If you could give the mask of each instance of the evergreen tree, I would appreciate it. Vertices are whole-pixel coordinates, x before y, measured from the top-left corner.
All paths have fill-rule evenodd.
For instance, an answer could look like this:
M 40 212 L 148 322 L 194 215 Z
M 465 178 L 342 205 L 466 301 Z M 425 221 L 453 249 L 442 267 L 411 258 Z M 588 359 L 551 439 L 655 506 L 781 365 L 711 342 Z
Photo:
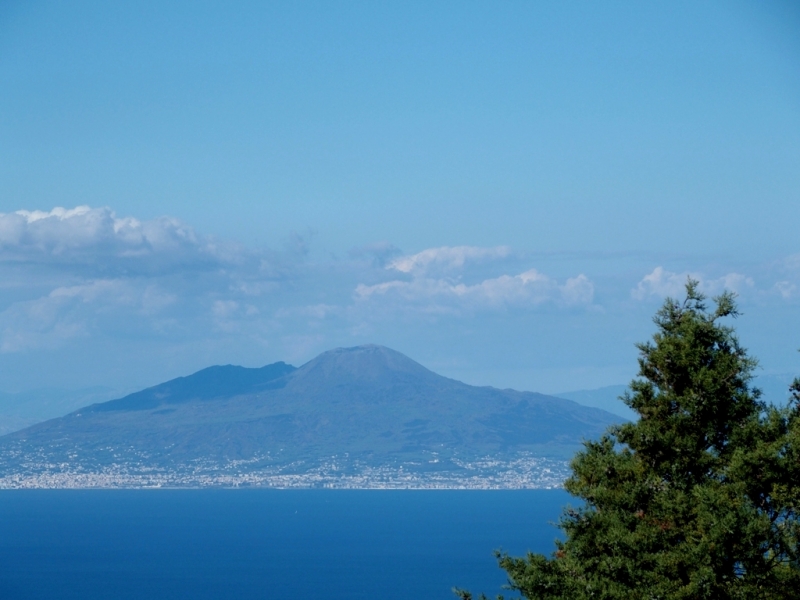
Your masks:
M 500 566 L 508 572 L 510 587 L 530 600 L 637 599 L 800 599 L 800 520 L 800 379 L 792 384 L 793 400 L 788 407 L 769 407 L 759 400 L 760 392 L 751 386 L 755 362 L 739 344 L 732 328 L 719 322 L 738 315 L 732 293 L 715 298 L 716 309 L 709 311 L 695 281 L 689 280 L 684 301 L 667 300 L 654 319 L 658 329 L 651 342 L 639 344 L 639 376 L 622 399 L 641 416 L 637 422 L 613 427 L 601 440 L 588 442 L 572 461 L 572 475 L 565 483 L 566 490 L 583 501 L 581 508 L 566 508 L 559 523 L 565 534 L 550 557 L 533 553 L 521 558 L 498 554 Z M 456 590 L 464 600 L 472 598 L 469 592 Z

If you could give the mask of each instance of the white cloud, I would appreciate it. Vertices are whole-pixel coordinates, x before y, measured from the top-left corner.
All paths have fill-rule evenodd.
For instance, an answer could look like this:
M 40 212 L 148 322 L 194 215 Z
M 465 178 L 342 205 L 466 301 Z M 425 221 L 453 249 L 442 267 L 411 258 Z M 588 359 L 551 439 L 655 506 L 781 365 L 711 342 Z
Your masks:
M 727 290 L 732 292 L 741 293 L 747 290 L 755 287 L 754 279 L 739 273 L 729 273 L 717 279 L 701 281 L 701 289 L 711 294 L 716 294 Z
M 697 274 L 670 272 L 659 266 L 641 280 L 635 289 L 631 292 L 633 297 L 639 300 L 643 300 L 651 296 L 662 297 L 676 297 L 680 296 L 689 277 L 697 278 Z
M 794 296 L 798 295 L 798 286 L 790 281 L 779 281 L 774 284 L 773 288 L 782 298 L 787 300 L 794 297 Z
M 590 304 L 593 298 L 594 287 L 587 277 L 581 274 L 562 283 L 561 283 L 533 269 L 517 275 L 503 275 L 485 280 L 473 285 L 448 280 L 422 277 L 406 281 L 397 280 L 371 285 L 359 284 L 354 293 L 360 302 L 378 298 L 398 299 L 412 305 L 422 305 L 423 310 L 438 312 L 461 309 L 493 309 L 511 307 L 534 307 L 547 303 L 569 306 Z
M 52 264 L 94 268 L 109 272 L 161 272 L 175 268 L 210 267 L 242 260 L 243 249 L 237 245 L 220 243 L 210 238 L 198 235 L 191 227 L 177 219 L 164 217 L 143 221 L 130 217 L 120 218 L 108 208 L 91 208 L 86 205 L 70 209 L 57 207 L 49 211 L 23 210 L 0 215 L 0 261 Z
M 699 281 L 699 289 L 706 294 L 718 294 L 726 290 L 740 293 L 755 286 L 753 279 L 744 275 L 733 272 L 715 279 L 708 279 L 697 273 L 686 272 L 678 273 L 669 271 L 659 266 L 643 278 L 631 292 L 633 299 L 644 300 L 652 297 L 663 298 L 669 297 L 676 298 L 681 297 L 685 290 L 685 286 L 689 278 Z
M 388 263 L 386 268 L 409 274 L 423 274 L 432 270 L 449 271 L 462 268 L 469 261 L 487 261 L 505 258 L 511 255 L 511 249 L 505 245 L 491 248 L 468 246 L 444 247 L 426 249 L 414 255 L 397 257 Z

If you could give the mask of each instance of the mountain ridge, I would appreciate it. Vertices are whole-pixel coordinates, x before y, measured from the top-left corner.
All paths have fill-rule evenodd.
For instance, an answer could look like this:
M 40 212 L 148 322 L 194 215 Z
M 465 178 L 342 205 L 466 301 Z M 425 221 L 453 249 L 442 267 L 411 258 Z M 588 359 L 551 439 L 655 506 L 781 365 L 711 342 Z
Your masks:
M 91 405 L 79 410 L 86 412 L 97 412 L 119 410 L 143 410 L 166 404 L 171 404 L 190 401 L 193 399 L 204 400 L 256 391 L 267 386 L 297 368 L 280 361 L 258 368 L 249 368 L 233 365 L 218 365 L 207 367 L 190 375 L 176 378 L 117 399 Z M 171 398 L 176 392 L 184 394 L 179 398 Z

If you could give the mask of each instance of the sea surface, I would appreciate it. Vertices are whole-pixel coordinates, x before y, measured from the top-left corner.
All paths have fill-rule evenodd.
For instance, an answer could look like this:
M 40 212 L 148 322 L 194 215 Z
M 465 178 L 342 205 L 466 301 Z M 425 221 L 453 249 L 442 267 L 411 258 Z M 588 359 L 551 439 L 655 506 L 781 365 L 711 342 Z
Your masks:
M 148 599 L 284 599 L 321 600 L 380 599 L 453 600 L 452 586 L 495 595 L 506 581 L 504 572 L 498 568 L 492 551 L 500 548 L 515 556 L 530 551 L 549 553 L 560 531 L 552 525 L 571 496 L 560 490 L 480 491 L 286 490 L 28 490 L 0 492 L 0 599 L 43 599 Z

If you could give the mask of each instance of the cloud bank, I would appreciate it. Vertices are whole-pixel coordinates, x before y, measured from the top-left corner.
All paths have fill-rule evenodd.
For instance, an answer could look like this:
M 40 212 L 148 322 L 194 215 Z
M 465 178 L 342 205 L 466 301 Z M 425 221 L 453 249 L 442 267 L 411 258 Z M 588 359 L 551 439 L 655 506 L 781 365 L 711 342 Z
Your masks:
M 244 248 L 236 244 L 218 242 L 209 237 L 198 235 L 190 226 L 175 218 L 165 217 L 142 221 L 132 217 L 119 218 L 111 209 L 80 206 L 70 209 L 57 207 L 49 211 L 23 210 L 0 215 L 0 261 L 52 265 L 102 271 L 158 273 L 178 269 L 211 268 L 221 265 L 241 262 L 245 257 Z
M 595 287 L 584 274 L 560 282 L 532 269 L 516 275 L 502 275 L 496 278 L 486 279 L 472 285 L 448 280 L 423 277 L 414 278 L 409 281 L 394 280 L 372 285 L 359 284 L 355 291 L 356 298 L 362 302 L 386 299 L 399 303 L 406 309 L 419 309 L 429 312 L 443 312 L 463 310 L 485 310 L 515 308 L 534 308 L 547 303 L 563 306 L 589 305 L 592 301 Z
M 148 220 L 116 215 L 110 208 L 77 207 L 20 211 L 0 215 L 0 360 L 6 368 L 25 359 L 38 366 L 50 356 L 55 364 L 94 352 L 95 360 L 117 365 L 122 372 L 139 359 L 151 368 L 178 355 L 203 356 L 191 365 L 202 366 L 222 361 L 258 365 L 267 354 L 274 360 L 301 361 L 332 346 L 403 339 L 423 346 L 446 330 L 456 337 L 469 329 L 475 343 L 491 345 L 502 329 L 508 341 L 556 326 L 556 315 L 565 315 L 583 337 L 584 327 L 606 328 L 612 336 L 612 319 L 627 320 L 631 312 L 650 308 L 630 301 L 657 302 L 667 296 L 681 297 L 687 276 L 696 277 L 709 296 L 728 288 L 741 294 L 744 302 L 757 301 L 793 310 L 800 297 L 800 258 L 791 256 L 752 273 L 744 269 L 728 269 L 708 278 L 709 267 L 692 270 L 640 264 L 634 276 L 594 272 L 583 259 L 534 257 L 507 246 L 437 246 L 406 253 L 388 241 L 361 245 L 342 257 L 315 251 L 313 239 L 296 235 L 258 249 L 204 235 L 185 222 L 168 216 Z
M 753 279 L 739 273 L 732 272 L 713 279 L 708 278 L 699 273 L 686 272 L 676 273 L 659 266 L 643 278 L 631 292 L 633 299 L 642 300 L 653 298 L 663 299 L 668 297 L 679 298 L 684 294 L 687 281 L 691 278 L 699 282 L 699 288 L 704 294 L 711 295 L 719 294 L 726 290 L 740 294 L 754 288 L 755 284 Z
M 455 314 L 482 311 L 520 309 L 531 310 L 546 304 L 557 307 L 570 307 L 591 305 L 594 294 L 594 285 L 585 275 L 580 274 L 560 282 L 534 269 L 528 269 L 520 273 L 502 273 L 510 259 L 519 260 L 508 246 L 487 247 L 465 246 L 427 248 L 414 254 L 398 256 L 384 264 L 390 278 L 371 284 L 360 283 L 353 293 L 357 302 L 363 305 L 379 306 L 384 309 Z M 501 272 L 491 277 L 471 275 L 478 266 L 481 273 L 488 269 Z
M 583 273 L 559 281 L 531 267 L 511 271 L 510 263 L 522 260 L 508 247 L 442 246 L 406 255 L 387 241 L 352 250 L 348 259 L 316 264 L 308 258 L 308 241 L 297 236 L 280 251 L 265 249 L 257 250 L 197 233 L 189 224 L 170 216 L 147 220 L 119 216 L 109 208 L 80 207 L 45 210 L 22 210 L 0 215 L 0 268 L 5 274 L 5 287 L 16 291 L 5 298 L 0 311 L 0 353 L 14 353 L 50 349 L 97 338 L 189 339 L 193 337 L 247 339 L 259 344 L 272 344 L 278 335 L 323 340 L 326 326 L 358 331 L 387 311 L 458 316 L 481 311 L 535 310 L 540 307 L 571 308 L 591 305 L 595 286 Z M 35 286 L 29 276 L 34 270 L 38 274 Z

